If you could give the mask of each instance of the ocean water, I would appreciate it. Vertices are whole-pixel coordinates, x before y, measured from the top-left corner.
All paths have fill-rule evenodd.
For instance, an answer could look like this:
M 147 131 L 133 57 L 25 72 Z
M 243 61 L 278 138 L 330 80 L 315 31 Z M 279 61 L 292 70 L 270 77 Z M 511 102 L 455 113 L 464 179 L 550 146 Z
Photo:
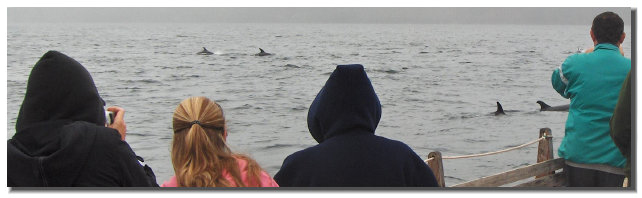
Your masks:
M 382 103 L 383 115 L 375 134 L 407 143 L 424 160 L 431 151 L 440 151 L 445 156 L 464 155 L 501 150 L 537 139 L 540 128 L 549 127 L 553 131 L 555 151 L 563 137 L 567 112 L 539 112 L 538 99 L 552 105 L 561 105 L 569 102 L 554 91 L 550 85 L 551 72 L 579 48 L 592 47 L 589 34 L 590 24 L 582 26 L 552 25 L 439 25 L 417 24 L 96 24 L 62 24 L 7 24 L 7 139 L 11 138 L 15 132 L 16 117 L 23 99 L 30 69 L 47 50 L 58 50 L 74 58 L 89 70 L 101 95 L 108 105 L 117 105 L 126 109 L 127 141 L 138 155 L 142 156 L 155 172 L 159 184 L 173 176 L 170 154 L 172 113 L 180 101 L 191 96 L 206 96 L 220 103 L 225 111 L 229 130 L 228 143 L 233 151 L 250 155 L 272 176 L 278 171 L 283 160 L 288 154 L 317 144 L 307 130 L 306 118 L 308 107 L 337 64 L 363 64 Z M 538 146 L 532 145 L 516 151 L 478 158 L 443 160 L 447 186 L 535 163 Z M 501 102 L 505 110 L 518 110 L 505 116 L 493 116 L 496 101 Z M 254 56 L 259 47 L 275 55 L 262 57 Z M 204 46 L 215 54 L 207 56 L 195 55 Z M 631 40 L 627 38 L 624 45 L 625 56 L 630 57 Z M 626 26 L 624 31 L 630 35 L 630 27 Z

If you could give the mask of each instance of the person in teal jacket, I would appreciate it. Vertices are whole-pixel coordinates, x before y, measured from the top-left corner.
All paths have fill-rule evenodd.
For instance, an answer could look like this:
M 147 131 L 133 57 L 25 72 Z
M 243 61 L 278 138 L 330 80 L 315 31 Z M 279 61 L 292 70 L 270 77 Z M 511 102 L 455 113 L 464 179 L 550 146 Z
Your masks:
M 623 21 L 618 15 L 612 12 L 604 12 L 594 18 L 590 33 L 594 46 L 593 50 L 587 53 L 576 54 L 569 56 L 559 68 L 555 69 L 552 75 L 552 86 L 563 97 L 571 100 L 565 128 L 565 135 L 558 151 L 559 156 L 566 160 L 565 170 L 568 186 L 596 187 L 601 186 L 621 186 L 624 179 L 624 173 L 623 168 L 627 162 L 616 146 L 610 136 L 609 122 L 616 104 L 622 84 L 631 67 L 631 60 L 622 55 L 619 48 L 625 37 L 623 30 Z

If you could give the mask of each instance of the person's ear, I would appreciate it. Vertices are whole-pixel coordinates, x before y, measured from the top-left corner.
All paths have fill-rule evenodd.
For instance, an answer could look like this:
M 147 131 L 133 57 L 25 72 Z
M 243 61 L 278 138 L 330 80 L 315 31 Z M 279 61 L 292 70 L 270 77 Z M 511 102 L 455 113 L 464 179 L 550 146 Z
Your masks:
M 224 126 L 223 138 L 226 142 L 227 135 L 228 137 L 228 132 L 227 127 L 225 124 Z
M 619 41 L 618 40 L 618 45 L 622 44 L 626 36 L 626 33 L 623 32 Z

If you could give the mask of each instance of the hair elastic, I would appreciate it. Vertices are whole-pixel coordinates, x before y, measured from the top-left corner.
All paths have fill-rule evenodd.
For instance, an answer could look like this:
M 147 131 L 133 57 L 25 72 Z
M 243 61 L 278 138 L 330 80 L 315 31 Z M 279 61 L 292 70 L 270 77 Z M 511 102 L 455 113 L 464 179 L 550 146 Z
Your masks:
M 222 127 L 215 127 L 204 125 L 198 120 L 193 120 L 195 121 L 190 122 L 190 127 L 194 125 L 194 124 L 198 124 L 199 125 L 203 128 L 207 128 L 217 130 L 224 130 L 224 128 Z

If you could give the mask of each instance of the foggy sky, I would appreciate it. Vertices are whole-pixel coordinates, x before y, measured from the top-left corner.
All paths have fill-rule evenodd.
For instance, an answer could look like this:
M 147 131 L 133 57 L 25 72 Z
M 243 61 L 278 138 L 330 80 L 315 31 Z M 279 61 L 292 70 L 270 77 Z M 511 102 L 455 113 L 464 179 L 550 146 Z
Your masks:
M 623 18 L 625 25 L 630 25 L 631 19 L 631 8 L 489 8 L 350 8 L 321 8 L 315 7 L 299 8 L 150 8 L 34 8 L 8 7 L 7 12 L 7 24 L 18 23 L 103 23 L 222 23 L 387 23 L 438 24 L 568 24 L 583 25 L 590 24 L 595 15 L 605 11 L 613 11 Z

